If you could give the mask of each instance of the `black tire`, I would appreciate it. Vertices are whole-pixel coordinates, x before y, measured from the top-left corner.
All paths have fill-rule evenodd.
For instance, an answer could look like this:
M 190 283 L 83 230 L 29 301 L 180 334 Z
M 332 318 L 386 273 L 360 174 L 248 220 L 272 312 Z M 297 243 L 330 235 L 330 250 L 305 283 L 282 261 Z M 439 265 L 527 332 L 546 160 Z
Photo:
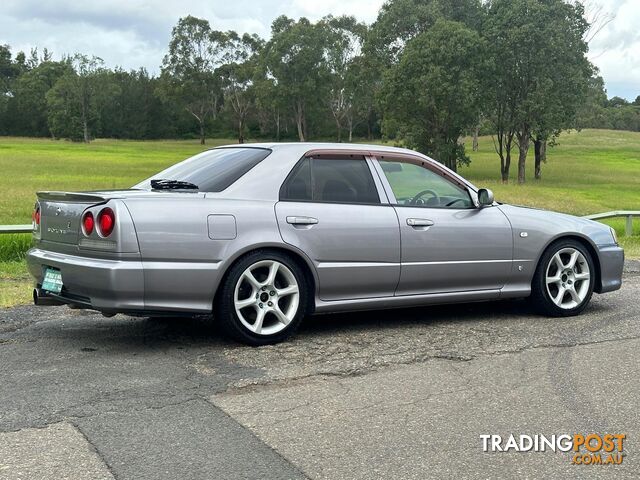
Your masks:
M 530 299 L 533 307 L 540 313 L 547 316 L 556 317 L 565 317 L 579 315 L 587 306 L 592 296 L 597 272 L 594 265 L 594 261 L 589 251 L 581 242 L 571 239 L 561 239 L 551 244 L 545 251 L 540 259 L 533 278 L 532 287 L 532 291 Z M 546 275 L 551 262 L 555 255 L 563 250 L 569 248 L 580 252 L 586 261 L 589 273 L 588 288 L 584 297 L 577 305 L 571 308 L 563 308 L 557 305 L 553 300 L 547 288 Z
M 248 345 L 257 346 L 279 343 L 293 335 L 308 312 L 309 301 L 311 293 L 308 280 L 301 266 L 287 254 L 277 251 L 264 249 L 252 252 L 238 259 L 230 268 L 226 274 L 218 290 L 214 304 L 214 317 L 221 327 L 223 334 L 235 340 Z M 275 261 L 287 267 L 294 276 L 298 286 L 298 305 L 294 317 L 282 330 L 272 334 L 258 334 L 250 330 L 240 319 L 235 309 L 234 298 L 236 286 L 244 272 L 253 265 L 263 261 Z M 242 310 L 243 315 L 246 310 Z

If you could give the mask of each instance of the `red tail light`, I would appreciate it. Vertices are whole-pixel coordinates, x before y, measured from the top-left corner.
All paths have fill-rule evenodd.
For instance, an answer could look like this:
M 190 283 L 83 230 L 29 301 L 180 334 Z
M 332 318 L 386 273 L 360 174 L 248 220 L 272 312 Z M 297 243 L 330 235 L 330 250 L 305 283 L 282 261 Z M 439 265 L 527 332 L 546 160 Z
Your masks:
M 99 232 L 103 237 L 108 237 L 112 232 L 115 225 L 115 215 L 112 209 L 107 207 L 101 210 L 97 218 L 98 222 Z
M 93 215 L 91 212 L 86 212 L 83 218 L 82 224 L 84 235 L 89 236 L 93 232 L 95 223 Z
M 32 215 L 32 219 L 34 223 L 35 226 L 39 226 L 40 224 L 41 216 L 40 211 L 40 207 L 38 206 L 36 206 L 34 211 Z

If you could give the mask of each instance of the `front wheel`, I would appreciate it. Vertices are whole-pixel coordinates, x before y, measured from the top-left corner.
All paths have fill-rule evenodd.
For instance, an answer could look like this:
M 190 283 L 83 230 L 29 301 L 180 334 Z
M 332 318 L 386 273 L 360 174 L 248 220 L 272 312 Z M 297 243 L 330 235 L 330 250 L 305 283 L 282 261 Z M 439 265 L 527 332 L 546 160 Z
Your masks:
M 559 317 L 576 315 L 582 312 L 589 302 L 593 293 L 595 276 L 595 270 L 592 257 L 588 250 L 579 242 L 570 240 L 561 240 L 551 245 L 542 256 L 533 279 L 532 290 L 532 299 L 534 306 L 544 314 Z
M 226 276 L 218 296 L 214 312 L 228 335 L 243 343 L 256 346 L 280 342 L 295 332 L 306 313 L 308 301 L 308 287 L 304 273 L 298 264 L 287 255 L 279 252 L 258 251 L 247 255 L 234 264 Z

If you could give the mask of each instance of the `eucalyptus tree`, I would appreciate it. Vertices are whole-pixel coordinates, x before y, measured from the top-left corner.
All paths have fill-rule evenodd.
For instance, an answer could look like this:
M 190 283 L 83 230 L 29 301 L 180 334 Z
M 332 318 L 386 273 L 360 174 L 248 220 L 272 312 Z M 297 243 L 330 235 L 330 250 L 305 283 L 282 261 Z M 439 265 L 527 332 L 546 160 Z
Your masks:
M 354 81 L 358 73 L 353 67 L 355 60 L 362 56 L 362 46 L 367 29 L 366 25 L 358 22 L 353 16 L 344 16 L 338 17 L 328 16 L 319 21 L 319 26 L 325 33 L 327 44 L 325 59 L 329 73 L 328 78 L 329 84 L 328 103 L 336 128 L 338 141 L 342 141 L 342 131 L 346 125 L 349 130 L 349 136 L 351 140 L 354 123 L 356 106 L 355 105 L 356 100 L 355 96 L 358 85 Z
M 90 57 L 80 54 L 76 54 L 69 59 L 72 66 L 72 70 L 60 77 L 46 95 L 48 110 L 48 124 L 53 136 L 70 138 L 74 140 L 81 140 L 88 144 L 94 136 L 99 127 L 100 114 L 98 105 L 101 99 L 113 96 L 117 87 L 110 83 L 104 73 L 103 61 L 98 57 Z
M 431 28 L 438 19 L 446 19 L 460 22 L 475 30 L 479 30 L 482 20 L 483 13 L 481 0 L 389 0 L 381 6 L 378 16 L 371 29 L 367 44 L 367 53 L 376 55 L 386 64 L 391 64 L 398 60 L 404 48 L 408 41 Z
M 11 49 L 9 45 L 0 45 L 0 133 L 5 133 L 10 123 L 7 114 L 8 105 L 13 93 L 14 82 L 18 77 L 20 73 L 20 67 L 12 57 Z
M 386 72 L 381 94 L 381 102 L 383 106 L 383 132 L 390 136 L 400 137 L 408 146 L 435 157 L 455 172 L 458 165 L 470 162 L 463 147 L 458 140 L 465 130 L 474 124 L 478 117 L 481 104 L 480 79 L 483 75 L 483 42 L 478 33 L 457 22 L 439 19 L 431 28 L 408 41 L 397 63 Z
M 51 135 L 48 122 L 48 108 L 46 95 L 54 86 L 59 79 L 65 75 L 73 75 L 73 68 L 70 61 L 52 61 L 46 50 L 43 60 L 17 78 L 13 90 L 13 95 L 8 106 L 12 121 L 12 133 L 20 135 L 41 136 L 47 136 Z
M 369 56 L 362 54 L 352 59 L 346 73 L 345 84 L 345 88 L 349 95 L 351 102 L 350 108 L 346 110 L 346 125 L 348 132 L 348 140 L 352 142 L 354 129 L 363 122 L 366 126 L 367 140 L 372 138 L 373 123 L 376 119 L 377 100 L 382 84 L 382 75 L 377 62 Z
M 326 60 L 327 38 L 318 24 L 314 24 L 304 17 L 296 21 L 285 16 L 280 16 L 273 22 L 271 39 L 266 43 L 262 56 L 264 77 L 271 82 L 279 98 L 286 98 L 295 123 L 299 140 L 304 142 L 309 136 L 309 112 L 321 110 L 327 97 L 327 87 L 329 83 L 329 71 Z
M 224 32 L 213 30 L 207 20 L 190 16 L 180 18 L 172 32 L 168 54 L 164 57 L 161 72 L 161 83 L 158 93 L 166 101 L 172 102 L 184 109 L 196 120 L 199 128 L 200 143 L 204 145 L 207 120 L 216 118 L 222 106 L 223 95 L 221 78 L 216 70 L 227 62 L 229 51 L 229 37 Z
M 286 112 L 288 112 L 290 103 L 285 91 L 279 88 L 274 77 L 267 73 L 260 65 L 254 72 L 254 80 L 253 87 L 255 95 L 255 100 L 256 112 L 261 134 L 272 133 L 276 141 L 280 141 L 282 132 L 287 126 L 287 117 Z
M 508 182 L 512 147 L 515 142 L 518 147 L 518 183 L 525 183 L 526 160 L 530 144 L 534 137 L 544 143 L 556 133 L 569 125 L 576 114 L 578 106 L 586 91 L 592 68 L 586 57 L 587 45 L 583 38 L 588 25 L 584 17 L 581 3 L 569 4 L 559 0 L 491 0 L 488 4 L 487 18 L 484 28 L 484 35 L 487 40 L 492 67 L 484 86 L 490 97 L 490 116 L 496 132 L 496 149 L 501 159 L 501 175 L 504 182 Z M 539 148 L 538 163 L 539 168 L 543 152 Z
M 254 82 L 258 51 L 262 48 L 263 42 L 257 35 L 244 34 L 241 38 L 234 32 L 228 32 L 228 55 L 225 64 L 219 68 L 222 81 L 225 105 L 233 117 L 238 136 L 238 143 L 244 143 L 244 136 L 247 118 L 254 105 L 255 95 Z

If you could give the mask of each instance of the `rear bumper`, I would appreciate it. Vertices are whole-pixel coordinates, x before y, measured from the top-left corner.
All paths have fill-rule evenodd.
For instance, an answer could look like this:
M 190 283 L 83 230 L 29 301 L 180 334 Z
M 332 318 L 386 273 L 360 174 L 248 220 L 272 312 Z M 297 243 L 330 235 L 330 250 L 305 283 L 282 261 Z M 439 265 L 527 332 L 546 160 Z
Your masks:
M 33 248 L 27 254 L 27 264 L 29 271 L 36 281 L 37 287 L 42 284 L 45 267 L 54 267 L 61 271 L 64 286 L 62 292 L 55 298 L 68 303 L 74 303 L 85 307 L 103 311 L 140 311 L 144 309 L 144 274 L 142 262 L 138 260 L 115 260 L 91 258 L 59 253 Z
M 598 293 L 604 293 L 617 290 L 621 288 L 624 263 L 624 250 L 618 246 L 608 246 L 604 247 L 599 247 L 598 252 L 600 267 L 600 284 L 596 286 L 595 291 Z

